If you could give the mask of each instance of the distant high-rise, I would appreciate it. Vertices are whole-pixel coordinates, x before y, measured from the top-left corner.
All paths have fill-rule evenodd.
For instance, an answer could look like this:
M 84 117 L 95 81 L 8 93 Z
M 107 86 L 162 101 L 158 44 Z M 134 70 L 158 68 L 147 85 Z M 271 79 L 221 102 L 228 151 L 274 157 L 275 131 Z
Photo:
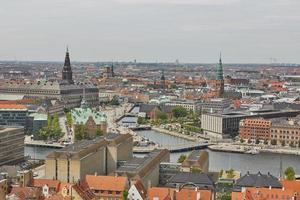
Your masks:
M 68 82 L 66 83 L 73 84 L 74 82 L 72 76 L 72 70 L 70 60 L 68 48 L 67 47 L 66 53 L 64 65 L 62 72 L 62 80 Z

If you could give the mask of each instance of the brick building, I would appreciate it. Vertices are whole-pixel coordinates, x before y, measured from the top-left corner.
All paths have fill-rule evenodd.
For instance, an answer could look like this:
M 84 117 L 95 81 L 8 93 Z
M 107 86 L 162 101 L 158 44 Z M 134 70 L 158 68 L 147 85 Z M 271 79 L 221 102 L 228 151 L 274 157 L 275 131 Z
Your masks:
M 266 140 L 270 140 L 270 132 L 271 122 L 272 121 L 261 118 L 248 118 L 240 121 L 240 130 L 239 128 L 240 134 L 240 138 L 245 139 L 253 139 Z

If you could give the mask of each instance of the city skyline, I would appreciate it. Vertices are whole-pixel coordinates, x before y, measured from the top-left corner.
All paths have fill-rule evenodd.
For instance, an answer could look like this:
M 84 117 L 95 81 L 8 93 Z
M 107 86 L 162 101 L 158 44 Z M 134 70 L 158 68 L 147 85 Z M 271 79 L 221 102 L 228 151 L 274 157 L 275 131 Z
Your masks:
M 0 60 L 47 61 L 61 61 L 66 44 L 70 45 L 73 61 L 130 61 L 137 60 L 137 62 L 173 62 L 177 59 L 184 63 L 216 63 L 219 51 L 223 52 L 224 63 L 300 63 L 298 53 L 300 49 L 299 33 L 300 15 L 297 9 L 300 5 L 297 0 L 268 0 L 264 1 L 230 0 L 217 1 L 199 0 L 180 1 L 176 0 L 127 0 L 101 1 L 89 0 L 84 2 L 76 0 L 51 1 L 47 0 L 41 2 L 34 0 L 24 2 L 17 0 L 3 2 L 0 11 L 0 17 L 6 20 L 1 22 L 2 30 L 0 34 L 2 40 L 0 48 Z

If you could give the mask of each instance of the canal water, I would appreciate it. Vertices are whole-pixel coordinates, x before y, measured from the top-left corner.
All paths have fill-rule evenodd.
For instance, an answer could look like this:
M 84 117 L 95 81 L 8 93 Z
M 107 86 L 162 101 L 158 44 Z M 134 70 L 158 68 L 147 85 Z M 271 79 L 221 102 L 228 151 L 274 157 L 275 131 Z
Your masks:
M 296 174 L 300 174 L 300 156 L 292 155 L 284 155 L 269 153 L 261 153 L 256 155 L 236 153 L 223 152 L 219 152 L 207 150 L 209 154 L 209 167 L 210 171 L 219 171 L 222 169 L 226 170 L 231 168 L 240 171 L 244 174 L 248 171 L 252 173 L 256 173 L 259 171 L 263 173 L 271 172 L 274 176 L 278 176 L 280 171 L 280 164 L 282 161 L 282 168 L 283 170 L 290 166 L 294 167 Z M 151 130 L 145 131 L 137 131 L 137 134 L 147 138 L 151 141 L 153 141 L 163 146 L 186 144 L 190 142 L 190 141 L 180 138 Z M 25 147 L 25 154 L 34 157 L 38 159 L 43 159 L 50 152 L 54 150 L 52 149 L 37 147 L 35 148 L 31 147 Z M 188 154 L 191 152 L 186 152 L 182 153 L 171 153 L 171 162 L 176 162 L 178 158 L 181 154 Z M 143 156 L 139 154 L 138 156 Z

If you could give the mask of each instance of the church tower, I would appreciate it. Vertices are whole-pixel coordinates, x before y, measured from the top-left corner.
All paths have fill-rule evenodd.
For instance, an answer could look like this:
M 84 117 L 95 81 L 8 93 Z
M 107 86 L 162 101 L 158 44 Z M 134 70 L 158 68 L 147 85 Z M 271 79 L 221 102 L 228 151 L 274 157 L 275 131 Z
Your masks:
M 64 66 L 62 72 L 62 80 L 70 84 L 73 84 L 74 82 L 72 78 L 72 71 L 71 67 L 69 54 L 68 47 L 67 47 L 65 59 Z
M 217 80 L 218 84 L 219 96 L 221 97 L 223 95 L 224 91 L 224 85 L 223 70 L 222 61 L 221 54 L 220 52 L 219 64 L 218 62 L 217 69 Z

